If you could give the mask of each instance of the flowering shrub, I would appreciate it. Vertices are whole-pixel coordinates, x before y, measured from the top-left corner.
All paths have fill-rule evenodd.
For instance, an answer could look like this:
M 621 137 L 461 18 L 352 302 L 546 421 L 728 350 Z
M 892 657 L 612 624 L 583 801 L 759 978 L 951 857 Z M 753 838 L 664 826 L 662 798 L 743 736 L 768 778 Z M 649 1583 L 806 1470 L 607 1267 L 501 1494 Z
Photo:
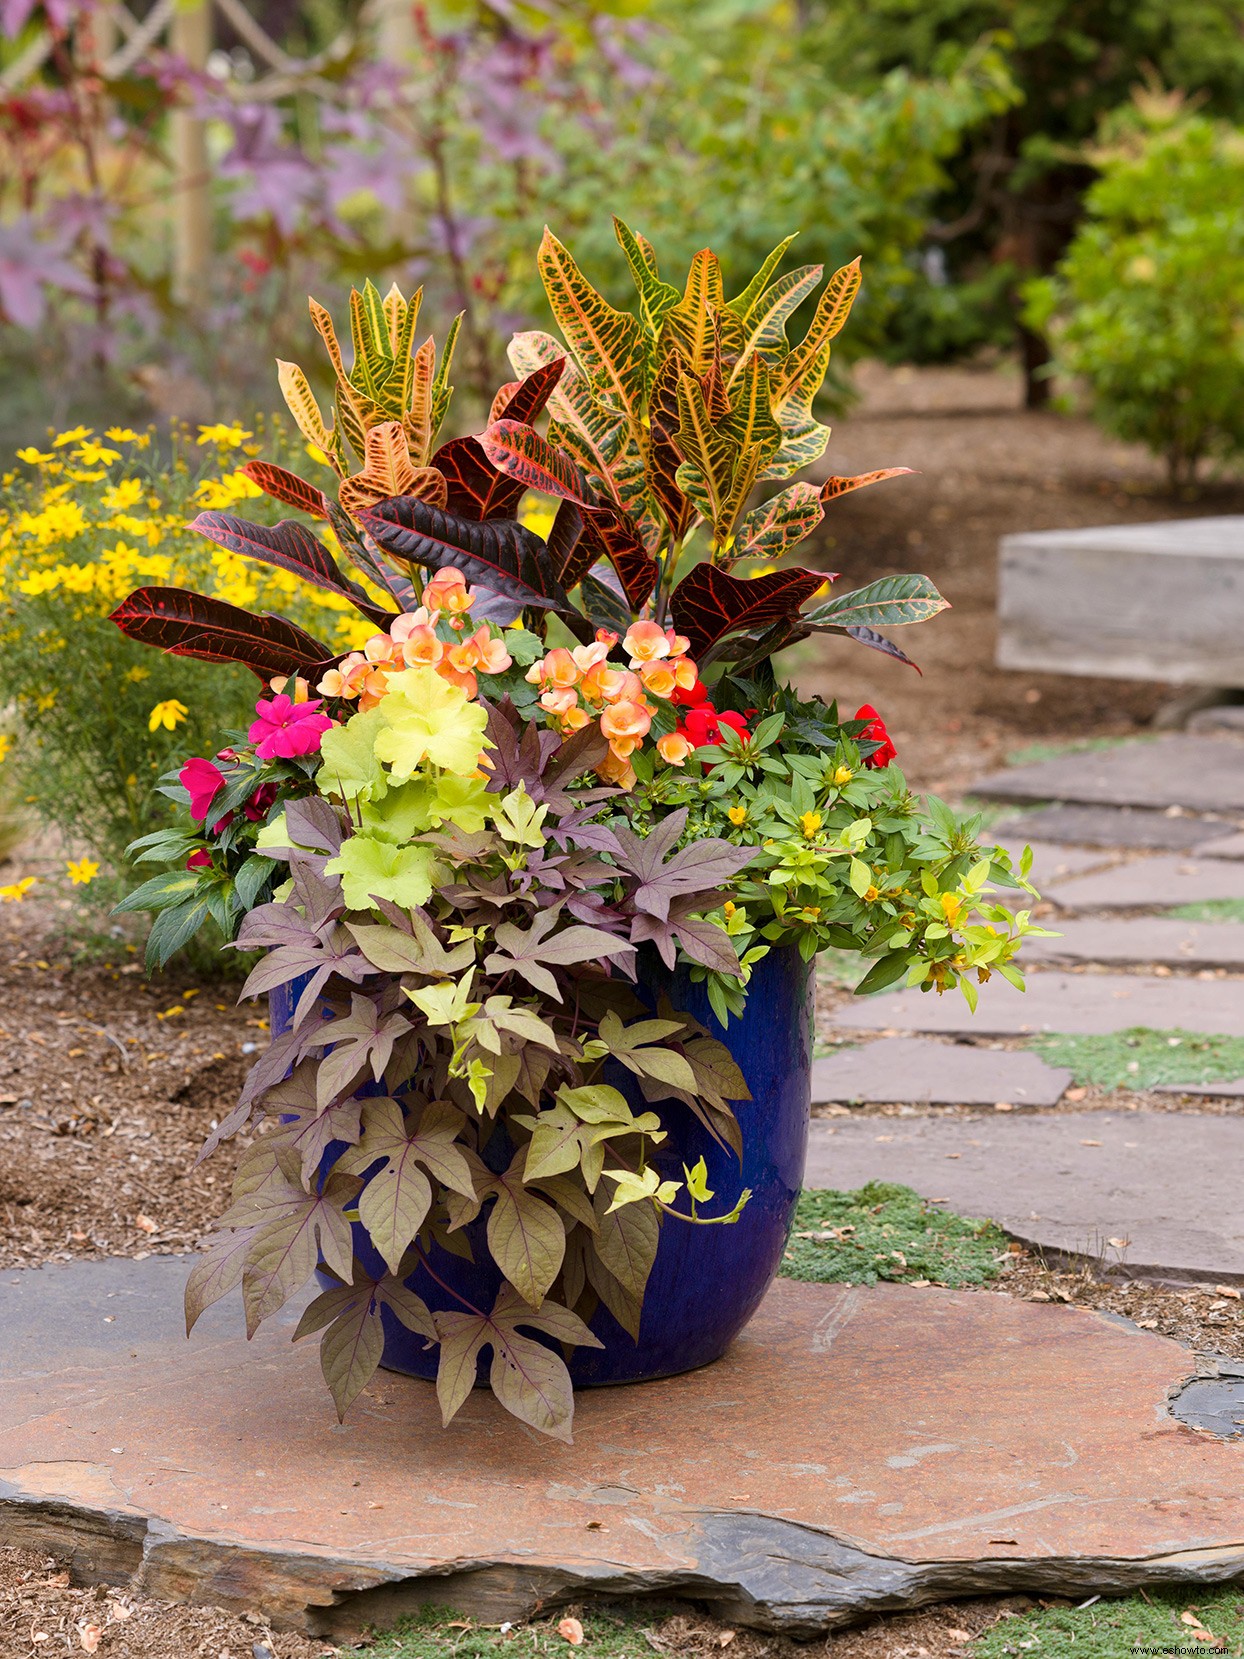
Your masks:
M 610 307 L 551 235 L 539 255 L 551 306 L 568 342 L 520 334 L 511 351 L 522 378 L 500 388 L 484 431 L 437 446 L 454 338 L 413 348 L 417 301 L 367 288 L 352 295 L 349 371 L 327 312 L 312 304 L 336 377 L 334 423 L 328 427 L 300 369 L 281 364 L 281 385 L 304 436 L 335 470 L 334 490 L 256 460 L 244 475 L 331 530 L 331 546 L 298 519 L 264 526 L 209 508 L 194 523 L 211 542 L 344 596 L 368 624 L 364 642 L 344 652 L 294 621 L 166 585 L 139 588 L 112 612 L 121 631 L 178 655 L 246 665 L 262 683 L 250 729 L 165 781 L 189 822 L 142 838 L 137 855 L 168 866 L 125 901 L 157 912 L 148 956 L 158 963 L 210 917 L 263 957 L 243 994 L 294 986 L 293 1020 L 261 1058 L 208 1149 L 260 1117 L 269 1125 L 243 1157 L 221 1240 L 190 1277 L 188 1318 L 239 1283 L 252 1331 L 322 1266 L 329 1285 L 307 1310 L 297 1334 L 323 1330 L 322 1368 L 343 1413 L 381 1361 L 384 1311 L 440 1348 L 438 1388 L 446 1422 L 464 1402 L 486 1347 L 497 1398 L 543 1432 L 569 1438 L 570 1374 L 552 1344 L 597 1345 L 590 1323 L 601 1306 L 634 1336 L 662 1226 L 730 1224 L 748 1200 L 745 1190 L 713 1212 L 700 1165 L 663 1179 L 649 1155 L 669 1134 L 658 1104 L 681 1101 L 726 1148 L 742 1149 L 745 1083 L 725 1044 L 665 998 L 648 1007 L 630 988 L 643 958 L 701 977 L 721 1028 L 743 1009 L 750 970 L 770 948 L 853 949 L 872 959 L 862 991 L 899 981 L 974 998 L 994 971 L 1022 986 L 1013 958 L 1029 920 L 984 898 L 990 879 L 1016 886 L 1006 853 L 976 847 L 977 823 L 909 795 L 881 716 L 804 703 L 774 676 L 772 653 L 815 632 L 835 632 L 908 662 L 880 629 L 932 617 L 945 603 L 925 577 L 897 577 L 825 598 L 832 576 L 783 563 L 837 495 L 894 474 L 785 483 L 827 440 L 811 409 L 860 277 L 856 264 L 832 276 L 799 345 L 786 341 L 789 314 L 819 286 L 819 268 L 776 276 L 784 245 L 730 302 L 714 255 L 699 253 L 682 290 L 661 281 L 651 247 L 617 224 L 640 294 L 638 317 Z M 474 1239 L 503 1277 L 494 1306 L 482 1309 L 446 1284 L 437 1263 Z M 557 503 L 541 535 L 519 515 L 531 488 Z M 782 486 L 756 507 L 748 503 L 760 479 Z
M 124 846 L 160 815 L 159 775 L 185 746 L 210 748 L 223 728 L 243 724 L 249 711 L 248 676 L 236 668 L 223 674 L 190 660 L 156 657 L 108 624 L 108 612 L 140 581 L 191 583 L 235 604 L 280 608 L 324 630 L 339 648 L 361 640 L 370 632 L 347 601 L 311 587 L 291 572 L 261 567 L 186 531 L 186 522 L 199 508 L 263 507 L 263 491 L 239 469 L 264 441 L 283 455 L 290 447 L 285 429 L 258 420 L 251 429 L 233 423 L 162 435 L 114 427 L 101 434 L 78 427 L 19 450 L 14 468 L 0 478 L 0 630 L 10 668 L 12 741 L 0 772 L 13 774 L 12 793 L 74 841 L 85 841 L 122 869 Z

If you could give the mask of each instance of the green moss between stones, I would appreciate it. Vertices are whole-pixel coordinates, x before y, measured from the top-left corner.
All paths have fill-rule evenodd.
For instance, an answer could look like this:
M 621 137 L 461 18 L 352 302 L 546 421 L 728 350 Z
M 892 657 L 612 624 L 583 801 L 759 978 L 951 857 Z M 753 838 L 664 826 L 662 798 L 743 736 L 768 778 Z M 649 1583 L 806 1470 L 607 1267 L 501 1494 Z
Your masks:
M 1107 1088 L 1147 1089 L 1159 1084 L 1227 1082 L 1244 1076 L 1244 1038 L 1193 1032 L 1181 1029 L 1157 1030 L 1138 1027 L 1106 1035 L 1043 1034 L 1030 1040 L 1028 1047 L 1053 1066 L 1070 1068 L 1077 1084 L 1093 1084 Z
M 872 1182 L 857 1191 L 807 1190 L 799 1201 L 794 1227 L 781 1269 L 783 1276 L 811 1282 L 869 1284 L 882 1280 L 911 1283 L 933 1283 L 954 1288 L 988 1283 L 999 1274 L 998 1255 L 1007 1251 L 1007 1238 L 993 1222 L 970 1220 L 948 1213 L 904 1186 Z

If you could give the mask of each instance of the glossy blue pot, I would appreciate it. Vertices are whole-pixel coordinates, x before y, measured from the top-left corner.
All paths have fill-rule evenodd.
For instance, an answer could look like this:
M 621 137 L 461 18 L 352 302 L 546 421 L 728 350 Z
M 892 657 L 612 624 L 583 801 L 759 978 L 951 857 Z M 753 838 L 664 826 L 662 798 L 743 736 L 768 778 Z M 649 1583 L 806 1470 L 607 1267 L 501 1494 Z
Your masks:
M 681 970 L 671 975 L 653 952 L 640 954 L 638 993 L 651 1008 L 664 991 L 675 1008 L 691 1014 L 728 1045 L 753 1095 L 736 1107 L 744 1141 L 742 1162 L 718 1144 L 683 1104 L 666 1100 L 656 1106 L 670 1134 L 653 1159 L 663 1176 L 682 1181 L 682 1168 L 704 1157 L 714 1213 L 729 1210 L 742 1187 L 753 1193 L 736 1224 L 700 1227 L 664 1217 L 658 1251 L 646 1291 L 638 1343 L 600 1306 L 590 1325 L 605 1347 L 575 1350 L 568 1363 L 576 1386 L 630 1383 L 692 1370 L 718 1358 L 751 1318 L 778 1271 L 804 1174 L 810 1107 L 813 972 L 794 949 L 772 950 L 753 970 L 744 1016 L 723 1030 L 708 1005 L 704 989 Z M 430 1259 L 438 1276 L 475 1306 L 490 1307 L 502 1280 L 487 1252 L 484 1234 L 485 1214 L 463 1231 L 474 1250 L 471 1262 L 436 1247 Z M 382 1362 L 386 1368 L 426 1378 L 435 1377 L 438 1353 L 384 1310 L 386 1338 Z M 420 1267 L 408 1282 L 433 1310 L 461 1308 L 461 1304 Z M 300 983 L 271 993 L 272 1032 L 286 1029 Z M 509 1141 L 500 1131 L 483 1151 L 486 1162 L 500 1170 L 509 1163 Z M 383 1264 L 357 1226 L 355 1250 L 370 1272 L 383 1273 Z M 638 1091 L 622 1083 L 636 1110 L 648 1109 Z

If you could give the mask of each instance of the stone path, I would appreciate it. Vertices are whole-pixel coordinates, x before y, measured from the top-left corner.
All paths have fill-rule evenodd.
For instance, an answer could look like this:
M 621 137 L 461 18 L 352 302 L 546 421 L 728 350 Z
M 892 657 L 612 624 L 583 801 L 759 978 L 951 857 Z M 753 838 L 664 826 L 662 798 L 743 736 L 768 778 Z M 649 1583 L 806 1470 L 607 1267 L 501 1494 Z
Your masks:
M 1010 1117 L 926 1117 L 817 1120 L 813 1123 L 807 1185 L 851 1189 L 873 1180 L 901 1183 L 961 1214 L 992 1218 L 1026 1244 L 1104 1265 L 1126 1277 L 1181 1282 L 1244 1283 L 1244 1213 L 1239 1184 L 1244 1130 L 1238 1118 L 1206 1114 L 1121 1111 Z
M 994 1105 L 999 1102 L 1036 1107 L 1055 1105 L 1073 1079 L 1069 1070 L 1049 1066 L 1037 1056 L 1020 1051 L 994 1050 L 915 1039 L 896 1038 L 837 1053 L 813 1062 L 813 1104 L 914 1102 L 920 1104 Z
M 1126 920 L 1058 920 L 1058 937 L 1035 937 L 1025 945 L 1025 959 L 1030 964 L 1068 965 L 1096 963 L 1111 966 L 1142 966 L 1156 963 L 1192 971 L 1220 967 L 1244 973 L 1244 923 L 1196 923 L 1162 917 L 1145 916 Z
M 1189 922 L 1163 913 L 1177 904 L 1244 898 L 1244 747 L 1236 737 L 1173 736 L 1065 756 L 991 776 L 978 787 L 983 796 L 1054 803 L 998 826 L 995 832 L 1014 854 L 1028 839 L 1034 848 L 1033 875 L 1045 901 L 1040 920 L 1060 936 L 1029 941 L 1027 993 L 995 981 L 983 989 L 975 1016 L 961 998 L 901 990 L 851 1002 L 834 1016 L 842 1034 L 882 1033 L 878 1040 L 819 1063 L 818 1092 L 829 1101 L 930 1106 L 1053 1105 L 1066 1086 L 1067 1074 L 1021 1072 L 1036 1056 L 971 1046 L 982 1039 L 1052 1032 L 1107 1035 L 1140 1026 L 1244 1037 L 1244 922 Z M 1025 1240 L 1074 1254 L 1121 1257 L 1128 1272 L 1227 1281 L 1244 1276 L 1244 1119 L 1181 1112 L 1132 1115 L 1121 1108 L 1108 1135 L 1075 1113 L 821 1121 L 814 1126 L 813 1178 L 843 1188 L 877 1177 L 904 1182 L 969 1214 L 994 1216 Z M 1244 1096 L 1244 1077 L 1217 1084 L 1170 1084 L 1162 1092 L 1209 1100 Z M 1132 1240 L 1126 1249 L 1101 1245 L 1111 1237 Z
M 580 1394 L 574 1447 L 529 1433 L 484 1393 L 475 1393 L 450 1431 L 442 1431 L 433 1386 L 398 1375 L 378 1378 L 340 1428 L 323 1388 L 315 1342 L 289 1348 L 296 1308 L 246 1342 L 236 1307 L 217 1306 L 187 1343 L 178 1310 L 186 1259 L 156 1257 L 31 1269 L 0 1280 L 0 1327 L 23 1338 L 0 1345 L 0 1540 L 73 1557 L 78 1575 L 163 1597 L 258 1611 L 274 1622 L 347 1641 L 430 1600 L 492 1623 L 590 1593 L 691 1595 L 731 1622 L 810 1635 L 862 1616 L 950 1596 L 1018 1590 L 1089 1596 L 1160 1582 L 1215 1584 L 1244 1572 L 1244 1442 L 1180 1426 L 1168 1402 L 1198 1367 L 1180 1345 L 1085 1309 L 886 1284 L 861 1289 L 780 1282 L 722 1362 L 681 1378 Z
M 1026 993 L 996 979 L 983 990 L 976 1014 L 970 1012 L 962 996 L 908 990 L 857 999 L 835 1015 L 835 1024 L 844 1031 L 926 1032 L 970 1037 L 1015 1036 L 1051 1031 L 1098 1035 L 1139 1026 L 1183 1029 L 1230 1035 L 1244 1034 L 1244 983 L 1230 979 L 1204 981 L 1175 977 L 1103 974 L 1074 974 L 1042 970 L 1029 975 Z
M 1230 820 L 1213 820 L 1129 807 L 1060 805 L 1040 808 L 995 826 L 990 833 L 1009 843 L 1038 840 L 1091 847 L 1202 851 L 1207 836 L 1230 834 Z
M 1218 857 L 1194 859 L 1170 855 L 1142 858 L 1096 874 L 1074 874 L 1054 879 L 1041 888 L 1043 897 L 1070 911 L 1167 906 L 1244 898 L 1244 861 Z
M 1044 802 L 1056 801 L 1145 808 L 1190 807 L 1201 813 L 1244 814 L 1244 743 L 1230 739 L 1179 735 L 1135 741 L 1104 750 L 1090 750 L 989 775 L 973 787 L 976 794 L 989 799 Z

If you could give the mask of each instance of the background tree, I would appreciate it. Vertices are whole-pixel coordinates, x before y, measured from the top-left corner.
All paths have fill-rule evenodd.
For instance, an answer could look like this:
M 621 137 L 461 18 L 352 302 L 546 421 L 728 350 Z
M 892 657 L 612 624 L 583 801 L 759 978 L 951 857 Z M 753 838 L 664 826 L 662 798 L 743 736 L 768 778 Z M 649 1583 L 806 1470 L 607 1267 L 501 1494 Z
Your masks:
M 1047 400 L 1049 348 L 1044 335 L 1025 322 L 1021 290 L 1026 278 L 1051 273 L 1074 236 L 1095 171 L 1082 155 L 1105 115 L 1127 103 L 1146 76 L 1196 96 L 1208 111 L 1234 121 L 1244 120 L 1244 18 L 1238 0 L 863 0 L 808 0 L 808 49 L 838 84 L 867 91 L 900 66 L 916 76 L 951 75 L 985 37 L 1003 55 L 1018 92 L 1016 101 L 980 124 L 964 128 L 958 152 L 947 161 L 948 184 L 935 203 L 930 243 L 945 254 L 928 261 L 934 275 L 957 285 L 975 317 L 950 316 L 945 296 L 927 295 L 944 313 L 940 330 L 925 327 L 927 306 L 910 305 L 898 337 L 899 355 L 929 355 L 938 348 L 1013 333 L 1020 342 L 1030 408 Z

